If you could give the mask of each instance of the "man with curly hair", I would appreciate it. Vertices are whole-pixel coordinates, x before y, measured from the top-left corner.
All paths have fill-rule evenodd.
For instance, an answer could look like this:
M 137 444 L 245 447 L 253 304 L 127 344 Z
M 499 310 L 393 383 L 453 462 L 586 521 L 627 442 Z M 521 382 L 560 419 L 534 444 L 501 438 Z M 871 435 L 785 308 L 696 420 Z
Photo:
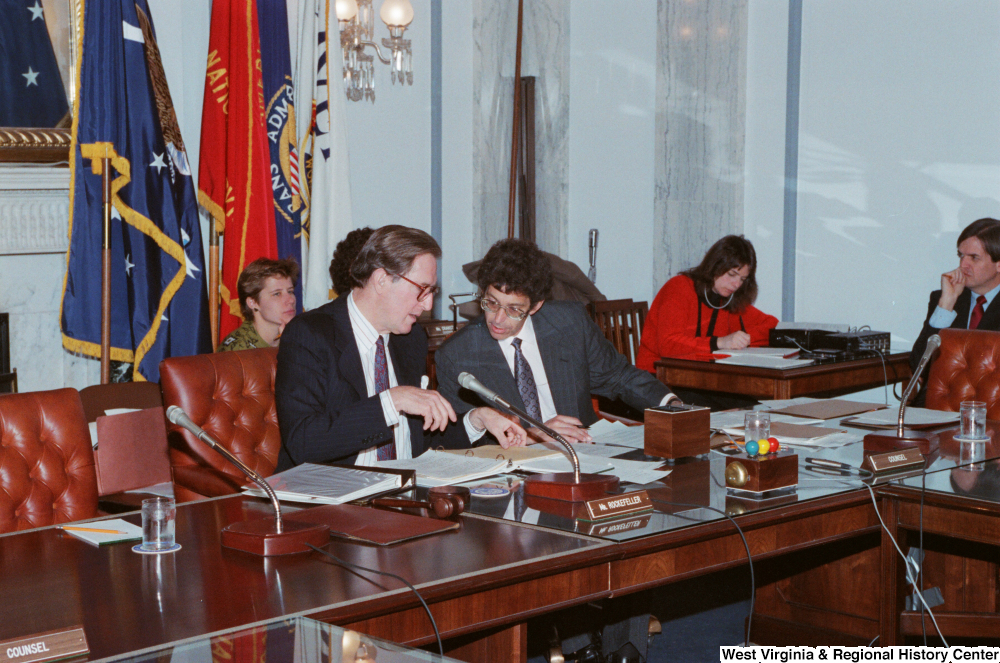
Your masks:
M 462 371 L 471 373 L 498 394 L 574 442 L 592 442 L 586 428 L 597 420 L 590 395 L 618 398 L 640 410 L 678 398 L 650 374 L 635 368 L 604 336 L 579 302 L 546 301 L 553 283 L 549 262 L 536 244 L 520 239 L 504 239 L 493 245 L 481 263 L 477 276 L 483 315 L 449 338 L 435 354 L 440 392 L 459 413 L 484 404 L 477 395 L 458 386 L 457 377 Z

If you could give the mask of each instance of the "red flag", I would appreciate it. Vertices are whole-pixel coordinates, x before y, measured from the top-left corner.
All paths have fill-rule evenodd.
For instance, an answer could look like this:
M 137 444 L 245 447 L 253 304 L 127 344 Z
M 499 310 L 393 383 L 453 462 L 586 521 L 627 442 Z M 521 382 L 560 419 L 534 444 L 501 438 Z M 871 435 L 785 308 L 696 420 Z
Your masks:
M 214 0 L 213 5 L 202 124 L 199 182 L 199 202 L 210 212 L 223 239 L 222 246 L 220 340 L 242 323 L 236 285 L 239 274 L 247 264 L 260 257 L 277 258 L 278 254 L 269 170 L 270 159 L 265 126 L 263 92 L 256 0 Z

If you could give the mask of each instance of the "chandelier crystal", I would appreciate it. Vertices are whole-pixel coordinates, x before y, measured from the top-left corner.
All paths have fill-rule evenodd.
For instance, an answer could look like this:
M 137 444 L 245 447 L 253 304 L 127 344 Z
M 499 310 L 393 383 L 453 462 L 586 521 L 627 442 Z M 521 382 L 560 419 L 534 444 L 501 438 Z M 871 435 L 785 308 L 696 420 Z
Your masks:
M 335 8 L 340 27 L 341 43 L 343 54 L 343 75 L 344 87 L 347 98 L 352 101 L 368 100 L 373 103 L 375 99 L 374 59 L 376 55 L 383 64 L 390 65 L 390 76 L 392 84 L 413 85 L 411 41 L 403 38 L 406 27 L 412 22 L 414 12 L 410 0 L 384 0 L 379 15 L 388 28 L 390 38 L 382 38 L 382 46 L 388 50 L 389 57 L 383 56 L 382 50 L 374 40 L 374 11 L 371 0 L 336 0 Z M 364 53 L 367 46 L 374 50 L 374 55 Z

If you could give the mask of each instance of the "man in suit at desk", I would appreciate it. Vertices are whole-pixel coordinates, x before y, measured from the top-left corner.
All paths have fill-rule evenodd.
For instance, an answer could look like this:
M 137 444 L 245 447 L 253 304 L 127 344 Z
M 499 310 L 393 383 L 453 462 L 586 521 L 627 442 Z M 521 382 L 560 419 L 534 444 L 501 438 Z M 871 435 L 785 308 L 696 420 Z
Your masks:
M 973 222 L 962 231 L 957 242 L 958 255 L 960 263 L 957 269 L 941 274 L 941 290 L 933 291 L 930 296 L 927 318 L 911 352 L 911 367 L 915 368 L 924 351 L 928 338 L 942 328 L 1000 330 L 1000 304 L 996 297 L 1000 289 L 1000 219 L 983 218 Z
M 457 332 L 435 353 L 440 391 L 459 413 L 482 403 L 475 394 L 459 387 L 456 379 L 461 372 L 469 372 L 497 393 L 573 442 L 592 442 L 584 427 L 598 420 L 592 405 L 591 394 L 621 399 L 639 410 L 678 399 L 650 373 L 637 369 L 610 344 L 579 302 L 545 301 L 552 286 L 551 268 L 543 253 L 532 242 L 508 238 L 493 245 L 481 263 L 477 276 L 484 315 Z
M 436 260 L 442 253 L 433 238 L 422 230 L 388 225 L 373 232 L 351 265 L 350 273 L 354 286 L 350 294 L 292 319 L 283 332 L 278 352 L 275 397 L 282 443 L 277 470 L 305 462 L 338 461 L 365 465 L 374 461 L 418 456 L 433 444 L 454 448 L 468 445 L 470 436 L 478 438 L 488 430 L 505 446 L 525 444 L 525 431 L 496 410 L 484 407 L 470 411 L 459 426 L 448 426 L 458 420 L 452 407 L 438 392 L 424 389 L 428 337 L 416 322 L 421 313 L 431 308 L 437 288 Z

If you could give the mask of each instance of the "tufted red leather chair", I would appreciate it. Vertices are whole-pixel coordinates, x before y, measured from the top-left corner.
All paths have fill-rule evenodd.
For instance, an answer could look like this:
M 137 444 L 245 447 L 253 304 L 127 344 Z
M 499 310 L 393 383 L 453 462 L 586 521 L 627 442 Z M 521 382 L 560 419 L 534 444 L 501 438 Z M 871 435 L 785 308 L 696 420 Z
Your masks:
M 90 437 L 80 398 L 75 388 L 0 396 L 0 533 L 92 518 L 98 515 L 98 501 L 94 461 Z
M 274 400 L 274 384 L 277 348 L 249 350 L 169 358 L 160 363 L 160 372 L 164 406 L 177 405 L 198 425 L 250 467 L 264 476 L 272 474 L 276 466 L 281 442 Z M 186 430 L 168 423 L 168 433 L 175 497 L 178 502 L 195 500 L 238 492 L 248 479 L 227 460 Z
M 987 419 L 1000 421 L 1000 332 L 980 330 L 963 330 L 946 328 L 939 331 L 942 342 L 938 355 L 933 361 L 927 383 L 926 406 L 931 409 L 951 411 L 959 411 L 961 401 L 974 400 L 984 401 L 987 405 Z

